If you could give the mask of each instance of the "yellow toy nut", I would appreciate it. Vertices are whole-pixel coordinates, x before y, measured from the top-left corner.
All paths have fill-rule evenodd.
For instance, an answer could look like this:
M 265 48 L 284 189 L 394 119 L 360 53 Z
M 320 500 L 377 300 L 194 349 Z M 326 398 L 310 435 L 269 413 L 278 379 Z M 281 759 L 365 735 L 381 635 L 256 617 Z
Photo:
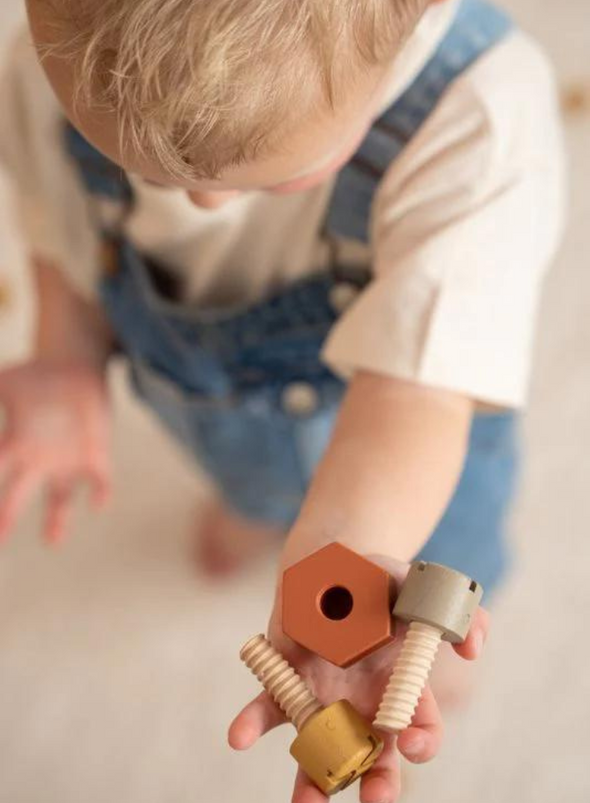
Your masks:
M 356 711 L 348 701 L 341 700 L 323 709 L 311 717 L 300 731 L 290 750 L 291 754 L 314 783 L 327 795 L 335 794 L 350 785 L 371 768 L 383 749 L 383 742 L 370 725 Z
M 362 718 L 348 701 L 342 700 L 324 708 L 302 679 L 263 634 L 251 638 L 240 651 L 240 657 L 262 684 L 268 693 L 298 730 L 298 736 L 291 747 L 291 754 L 314 783 L 327 795 L 334 794 L 348 786 L 371 768 L 383 749 L 383 742 L 368 722 Z

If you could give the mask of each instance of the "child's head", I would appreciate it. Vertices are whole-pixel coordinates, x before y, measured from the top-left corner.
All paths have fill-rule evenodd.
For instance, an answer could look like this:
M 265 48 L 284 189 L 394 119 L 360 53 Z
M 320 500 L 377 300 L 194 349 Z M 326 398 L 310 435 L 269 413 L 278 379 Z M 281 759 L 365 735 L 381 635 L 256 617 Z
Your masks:
M 94 144 L 125 168 L 157 183 L 185 187 L 197 201 L 228 191 L 263 188 L 281 191 L 297 191 L 313 185 L 340 166 L 351 155 L 377 111 L 396 54 L 430 0 L 27 0 L 31 28 L 50 80 L 68 115 Z

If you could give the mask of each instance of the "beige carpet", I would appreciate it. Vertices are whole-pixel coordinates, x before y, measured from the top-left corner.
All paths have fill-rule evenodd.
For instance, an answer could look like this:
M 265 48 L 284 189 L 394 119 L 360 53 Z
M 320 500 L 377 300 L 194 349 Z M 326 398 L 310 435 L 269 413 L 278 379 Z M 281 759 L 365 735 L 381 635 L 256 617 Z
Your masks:
M 272 586 L 272 562 L 228 588 L 210 588 L 194 576 L 190 560 L 190 526 L 203 486 L 124 391 L 119 370 L 116 374 L 116 502 L 106 516 L 90 519 L 80 505 L 77 536 L 54 555 L 35 540 L 36 510 L 23 519 L 17 535 L 0 555 L 0 803 L 169 803 L 288 800 L 293 767 L 286 749 L 290 735 L 286 729 L 259 745 L 251 755 L 234 755 L 225 747 L 225 728 L 232 714 L 256 687 L 236 658 L 243 638 L 264 627 Z M 469 714 L 450 722 L 445 747 L 436 763 L 409 773 L 407 800 L 443 803 L 586 803 L 590 798 L 590 659 L 587 619 L 590 615 L 590 247 L 590 111 L 577 110 L 568 120 L 568 139 L 574 166 L 572 216 L 566 243 L 547 287 L 541 320 L 532 404 L 526 425 L 528 466 L 513 524 L 520 562 L 497 611 L 480 693 Z M 513 0 L 521 19 L 540 35 L 554 55 L 564 84 L 590 78 L 590 0 Z M 18 17 L 19 5 L 5 0 L 0 7 L 0 22 Z M 340 799 L 353 801 L 352 791 Z

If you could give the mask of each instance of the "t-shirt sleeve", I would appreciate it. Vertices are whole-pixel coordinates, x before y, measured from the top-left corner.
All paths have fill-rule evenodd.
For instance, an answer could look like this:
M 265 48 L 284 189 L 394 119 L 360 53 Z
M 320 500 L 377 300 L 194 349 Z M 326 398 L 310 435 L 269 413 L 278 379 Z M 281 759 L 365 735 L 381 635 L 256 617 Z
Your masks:
M 563 151 L 554 80 L 543 56 L 525 36 L 518 33 L 486 55 L 448 90 L 438 107 L 386 174 L 373 203 L 372 228 L 374 279 L 333 328 L 322 355 L 327 363 L 344 378 L 361 368 L 459 392 L 486 403 L 517 408 L 525 402 L 535 318 L 543 275 L 559 242 L 563 218 Z
M 18 228 L 18 235 L 27 253 L 45 258 L 63 272 L 72 287 L 87 299 L 95 298 L 99 265 L 99 240 L 97 231 L 91 220 L 89 205 L 75 168 L 66 154 L 63 142 L 64 117 L 40 66 L 28 34 L 23 32 L 7 50 L 0 72 L 0 167 L 10 188 L 9 194 L 14 204 L 13 216 Z

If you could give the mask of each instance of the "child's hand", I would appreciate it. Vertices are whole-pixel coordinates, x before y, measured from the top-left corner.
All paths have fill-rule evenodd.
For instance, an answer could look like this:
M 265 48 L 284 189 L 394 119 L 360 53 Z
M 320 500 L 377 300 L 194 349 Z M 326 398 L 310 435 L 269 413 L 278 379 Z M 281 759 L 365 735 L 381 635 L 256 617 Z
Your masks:
M 315 694 L 324 704 L 345 698 L 369 721 L 373 720 L 401 646 L 401 636 L 391 644 L 345 670 L 334 666 L 296 645 L 283 634 L 281 626 L 280 593 L 269 626 L 269 639 L 307 681 Z M 387 737 L 384 751 L 374 766 L 361 781 L 360 799 L 365 803 L 393 803 L 398 797 L 400 790 L 400 776 L 397 749 L 411 762 L 419 763 L 431 760 L 439 750 L 443 730 L 440 712 L 431 691 L 428 687 L 424 692 L 411 726 L 400 735 L 397 741 L 392 737 Z M 263 735 L 285 721 L 283 714 L 264 692 L 242 710 L 230 727 L 229 742 L 234 749 L 247 750 Z M 483 609 L 479 609 L 466 641 L 456 647 L 456 651 L 463 659 L 472 660 L 478 657 L 488 629 L 488 615 Z M 292 803 L 322 803 L 327 799 L 300 770 L 296 778 Z M 408 566 L 391 560 L 372 557 L 374 561 L 388 570 L 399 582 L 403 582 Z
M 6 538 L 13 527 L 18 514 L 38 487 L 44 487 L 47 493 L 47 506 L 44 534 L 48 541 L 55 542 L 64 536 L 74 488 L 82 480 L 90 484 L 94 503 L 98 506 L 107 500 L 110 490 L 111 471 L 108 447 L 110 417 L 104 376 L 99 370 L 79 364 L 61 364 L 37 360 L 0 372 L 0 407 L 4 409 L 6 419 L 0 433 L 0 471 L 4 479 L 0 497 L 0 541 Z

